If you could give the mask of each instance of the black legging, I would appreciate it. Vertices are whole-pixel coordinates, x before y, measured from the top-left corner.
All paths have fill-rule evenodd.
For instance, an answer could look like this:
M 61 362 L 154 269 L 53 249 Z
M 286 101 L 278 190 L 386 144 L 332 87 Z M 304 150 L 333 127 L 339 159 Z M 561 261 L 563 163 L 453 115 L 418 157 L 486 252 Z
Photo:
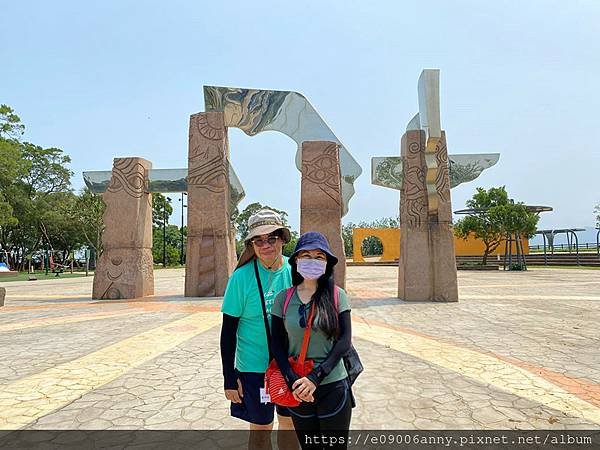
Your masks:
M 330 383 L 319 386 L 314 393 L 315 402 L 303 402 L 299 407 L 289 408 L 296 432 L 302 449 L 343 449 L 347 448 L 349 429 L 352 411 L 351 393 L 347 379 L 336 382 Z

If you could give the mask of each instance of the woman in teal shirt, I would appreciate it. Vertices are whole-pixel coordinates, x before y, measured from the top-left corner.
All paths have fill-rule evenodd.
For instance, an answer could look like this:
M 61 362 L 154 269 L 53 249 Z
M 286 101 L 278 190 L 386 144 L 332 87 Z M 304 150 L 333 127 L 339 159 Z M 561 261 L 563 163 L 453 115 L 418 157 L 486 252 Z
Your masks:
M 342 357 L 351 347 L 351 331 L 350 306 L 345 292 L 333 285 L 333 269 L 338 260 L 333 254 L 325 237 L 318 232 L 308 232 L 301 236 L 289 261 L 292 268 L 292 282 L 295 290 L 286 306 L 286 289 L 278 294 L 271 310 L 272 320 L 272 350 L 286 382 L 297 400 L 301 401 L 300 405 L 289 409 L 302 448 L 315 448 L 311 437 L 327 435 L 336 438 L 338 443 L 347 442 L 353 400 L 347 374 Z M 314 304 L 313 324 L 306 358 L 314 361 L 314 370 L 305 377 L 299 377 L 290 367 L 287 357 L 299 355 L 308 318 Z M 337 306 L 334 298 L 334 289 L 337 289 Z

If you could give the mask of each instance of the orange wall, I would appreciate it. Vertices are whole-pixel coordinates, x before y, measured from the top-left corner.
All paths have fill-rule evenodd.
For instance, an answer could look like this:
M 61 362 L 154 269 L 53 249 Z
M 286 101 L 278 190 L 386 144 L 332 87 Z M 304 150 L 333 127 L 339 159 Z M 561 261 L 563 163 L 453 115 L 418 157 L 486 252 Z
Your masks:
M 368 228 L 353 228 L 353 247 L 354 251 L 353 262 L 364 262 L 364 259 L 361 253 L 361 245 L 364 239 L 370 236 L 374 236 L 380 239 L 383 245 L 383 254 L 380 260 L 385 261 L 393 261 L 399 258 L 400 250 L 400 229 L 394 228 L 378 228 L 374 229 Z
M 364 239 L 370 236 L 374 236 L 380 239 L 383 245 L 383 254 L 380 261 L 393 261 L 398 259 L 400 254 L 400 229 L 394 228 L 353 228 L 353 234 L 354 262 L 365 262 L 361 252 L 361 245 Z M 457 256 L 482 256 L 484 251 L 484 245 L 482 241 L 472 236 L 465 240 L 455 237 L 455 252 Z M 495 251 L 490 254 L 494 255 L 504 255 L 505 241 L 502 241 Z M 525 254 L 529 254 L 529 245 L 527 239 L 522 239 Z M 513 254 L 516 253 L 516 246 L 514 242 L 512 245 Z

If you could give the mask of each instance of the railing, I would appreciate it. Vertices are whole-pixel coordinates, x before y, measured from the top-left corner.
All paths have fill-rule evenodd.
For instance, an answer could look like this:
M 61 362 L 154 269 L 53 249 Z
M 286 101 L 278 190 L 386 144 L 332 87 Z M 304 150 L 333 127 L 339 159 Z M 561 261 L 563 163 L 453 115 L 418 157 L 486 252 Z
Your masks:
M 600 247 L 597 243 L 582 243 L 577 245 L 573 243 L 571 244 L 556 244 L 553 246 L 554 250 L 566 250 L 568 251 L 573 250 L 573 252 L 576 248 L 580 249 L 598 250 Z M 544 245 L 541 244 L 536 245 L 529 245 L 529 249 L 530 251 L 534 250 L 538 250 L 543 251 Z M 547 245 L 548 251 L 551 247 Z

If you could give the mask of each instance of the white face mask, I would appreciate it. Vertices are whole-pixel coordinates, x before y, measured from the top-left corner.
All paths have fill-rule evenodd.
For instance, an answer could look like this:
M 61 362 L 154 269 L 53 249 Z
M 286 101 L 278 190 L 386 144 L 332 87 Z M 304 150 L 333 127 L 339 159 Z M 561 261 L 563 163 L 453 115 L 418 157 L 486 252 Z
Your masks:
M 324 274 L 326 270 L 327 262 L 323 260 L 304 258 L 299 258 L 297 261 L 297 269 L 299 273 L 302 277 L 306 279 L 313 280 L 317 279 Z

